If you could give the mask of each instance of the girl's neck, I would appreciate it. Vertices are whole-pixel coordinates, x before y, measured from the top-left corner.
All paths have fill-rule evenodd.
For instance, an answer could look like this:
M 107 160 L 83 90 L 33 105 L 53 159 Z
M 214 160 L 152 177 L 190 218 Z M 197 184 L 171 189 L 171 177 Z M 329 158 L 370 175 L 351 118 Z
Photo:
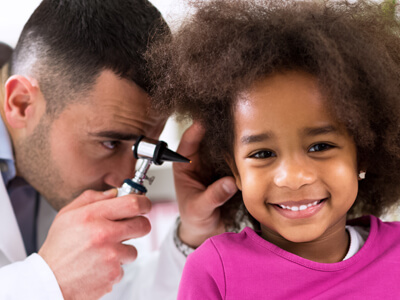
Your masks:
M 309 260 L 322 263 L 335 263 L 343 260 L 348 251 L 350 243 L 350 238 L 344 224 L 341 226 L 334 227 L 329 233 L 313 241 L 301 243 L 295 243 L 287 240 L 275 232 L 273 232 L 266 228 L 262 228 L 262 238 L 289 252 Z

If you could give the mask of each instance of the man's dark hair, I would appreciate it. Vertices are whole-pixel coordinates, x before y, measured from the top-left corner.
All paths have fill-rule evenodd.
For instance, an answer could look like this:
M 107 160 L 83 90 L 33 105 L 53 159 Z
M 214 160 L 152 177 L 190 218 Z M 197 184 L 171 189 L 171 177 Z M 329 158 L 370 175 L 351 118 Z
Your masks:
M 8 45 L 2 42 L 0 42 L 0 67 L 1 67 L 6 63 L 8 62 L 11 57 L 13 49 Z
M 47 102 L 46 112 L 52 115 L 59 113 L 68 104 L 75 99 L 77 94 L 89 91 L 102 71 L 106 69 L 110 70 L 121 77 L 133 81 L 147 92 L 151 89 L 147 74 L 146 62 L 143 55 L 149 45 L 162 35 L 169 34 L 169 30 L 159 11 L 152 4 L 146 0 L 43 0 L 25 25 L 13 54 L 10 73 L 31 76 L 38 80 L 41 90 Z

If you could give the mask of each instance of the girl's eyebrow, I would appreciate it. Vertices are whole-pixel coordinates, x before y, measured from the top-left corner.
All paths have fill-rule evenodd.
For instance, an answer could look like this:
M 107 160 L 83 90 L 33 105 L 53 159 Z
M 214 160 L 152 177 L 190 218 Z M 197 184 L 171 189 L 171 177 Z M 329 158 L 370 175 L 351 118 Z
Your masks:
M 326 134 L 336 134 L 340 131 L 334 126 L 332 125 L 326 125 L 328 126 L 316 127 L 308 127 L 302 130 L 303 134 L 307 136 L 316 136 Z M 262 142 L 263 142 L 269 139 L 273 136 L 273 134 L 269 132 L 253 135 L 246 135 L 241 137 L 240 142 L 245 145 L 253 143 Z
M 263 134 L 252 135 L 248 135 L 242 136 L 240 140 L 242 144 L 248 144 L 253 143 L 262 142 L 271 138 L 272 134 L 270 133 L 261 133 Z
M 332 133 L 337 134 L 339 131 L 336 127 L 331 125 L 326 125 L 328 126 L 316 127 L 304 128 L 303 133 L 308 136 L 315 136 L 324 134 L 328 134 Z
M 133 134 L 129 134 L 121 132 L 115 131 L 101 131 L 99 132 L 89 133 L 89 135 L 97 137 L 107 138 L 111 140 L 120 140 L 133 141 L 138 139 L 139 137 L 139 135 Z

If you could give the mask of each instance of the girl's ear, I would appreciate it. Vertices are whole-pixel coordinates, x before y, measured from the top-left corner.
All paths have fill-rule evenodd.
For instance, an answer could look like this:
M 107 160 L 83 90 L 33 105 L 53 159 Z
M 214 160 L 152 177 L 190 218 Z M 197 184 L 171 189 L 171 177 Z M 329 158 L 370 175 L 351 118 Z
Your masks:
M 225 160 L 232 172 L 235 178 L 236 184 L 239 190 L 242 190 L 242 188 L 240 176 L 236 166 L 236 164 L 233 158 L 227 155 L 225 156 Z
M 359 181 L 365 179 L 367 171 L 367 164 L 364 162 L 358 162 L 358 179 Z
M 13 75 L 6 81 L 5 88 L 4 111 L 6 119 L 11 127 L 17 129 L 25 128 L 34 117 L 38 100 L 39 88 L 36 80 L 19 75 Z

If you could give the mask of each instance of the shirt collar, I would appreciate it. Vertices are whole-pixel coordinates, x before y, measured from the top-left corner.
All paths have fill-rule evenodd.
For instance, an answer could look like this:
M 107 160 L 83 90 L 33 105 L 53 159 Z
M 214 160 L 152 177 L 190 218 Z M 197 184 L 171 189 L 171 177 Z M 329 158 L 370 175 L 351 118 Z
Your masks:
M 10 160 L 14 161 L 14 159 L 11 141 L 10 137 L 7 131 L 4 123 L 2 119 L 0 117 L 0 159 L 6 160 Z
M 3 121 L 0 116 L 0 155 L 1 173 L 3 177 L 5 183 L 7 186 L 8 181 L 15 177 L 16 173 L 15 164 L 11 140 L 10 136 Z M 1 69 L 0 78 L 0 97 L 4 97 L 4 86 L 6 78 L 5 74 L 7 74 L 7 70 L 8 66 L 6 65 Z

